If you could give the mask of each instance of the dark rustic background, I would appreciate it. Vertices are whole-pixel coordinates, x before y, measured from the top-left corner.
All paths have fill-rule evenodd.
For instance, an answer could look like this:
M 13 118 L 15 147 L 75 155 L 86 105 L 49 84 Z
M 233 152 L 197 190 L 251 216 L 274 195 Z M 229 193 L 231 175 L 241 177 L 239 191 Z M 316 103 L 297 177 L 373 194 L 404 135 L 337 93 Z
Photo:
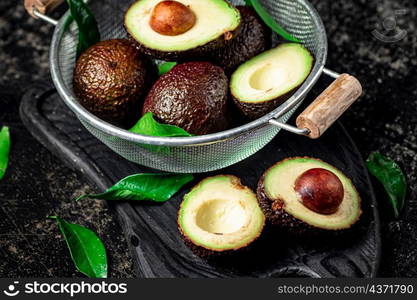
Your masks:
M 10 167 L 6 177 L 0 183 L 0 277 L 69 277 L 80 276 L 69 257 L 67 248 L 55 226 L 44 218 L 49 215 L 58 215 L 70 221 L 85 225 L 95 230 L 104 241 L 109 252 L 111 277 L 133 277 L 134 273 L 123 235 L 112 214 L 99 202 L 89 201 L 76 203 L 71 201 L 74 196 L 94 189 L 83 182 L 83 178 L 67 168 L 31 137 L 19 119 L 18 109 L 21 96 L 32 83 L 49 79 L 48 52 L 53 27 L 27 17 L 23 7 L 23 1 L 0 0 L 0 123 L 11 127 L 13 142 Z M 380 276 L 405 277 L 417 276 L 417 195 L 416 191 L 417 149 L 417 36 L 416 32 L 417 4 L 412 0 L 383 0 L 327 1 L 313 0 L 328 30 L 329 46 L 328 67 L 340 72 L 349 72 L 358 76 L 364 85 L 365 93 L 358 103 L 341 119 L 357 143 L 365 159 L 371 151 L 378 150 L 396 160 L 403 168 L 407 174 L 409 186 L 406 208 L 399 221 L 394 221 L 387 206 L 380 186 L 375 184 L 378 195 L 383 226 L 383 252 Z

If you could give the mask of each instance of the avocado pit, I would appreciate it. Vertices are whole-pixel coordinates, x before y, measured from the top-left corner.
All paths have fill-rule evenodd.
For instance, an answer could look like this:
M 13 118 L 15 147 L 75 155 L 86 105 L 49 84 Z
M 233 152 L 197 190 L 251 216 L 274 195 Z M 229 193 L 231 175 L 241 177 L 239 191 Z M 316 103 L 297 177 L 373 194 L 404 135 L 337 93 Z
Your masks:
M 331 171 L 321 168 L 315 168 L 307 170 L 296 179 L 294 189 L 303 205 L 315 212 L 326 215 L 335 213 L 338 209 L 343 200 L 344 194 L 344 190 L 343 185 L 339 178 Z
M 162 1 L 155 6 L 150 19 L 149 24 L 154 31 L 162 35 L 169 36 L 175 36 L 183 34 L 191 29 L 195 25 L 196 21 L 196 16 L 192 10 L 187 6 L 179 2 L 175 1 Z

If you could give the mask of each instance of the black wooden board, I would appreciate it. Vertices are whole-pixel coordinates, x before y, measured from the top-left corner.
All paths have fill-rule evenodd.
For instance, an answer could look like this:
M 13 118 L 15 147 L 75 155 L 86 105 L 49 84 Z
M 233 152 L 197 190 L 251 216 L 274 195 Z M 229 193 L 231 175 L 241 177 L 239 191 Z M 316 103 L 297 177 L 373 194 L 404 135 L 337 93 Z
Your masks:
M 177 277 L 337 277 L 375 277 L 378 268 L 380 256 L 380 230 L 375 198 L 369 178 L 361 157 L 355 145 L 341 124 L 337 123 L 319 140 L 313 140 L 282 132 L 265 148 L 245 161 L 228 168 L 207 174 L 196 175 L 197 179 L 167 203 L 160 205 L 145 203 L 121 202 L 107 204 L 116 212 L 121 226 L 128 241 L 138 277 L 160 277 L 164 278 Z M 176 225 L 177 211 L 183 195 L 200 179 L 213 174 L 232 174 L 241 178 L 244 184 L 254 189 L 262 173 L 272 164 L 284 158 L 293 156 L 308 156 L 320 158 L 334 165 L 346 173 L 353 181 L 361 194 L 363 213 L 360 222 L 350 231 L 339 236 L 324 236 L 311 240 L 291 238 L 273 228 L 267 227 L 259 240 L 254 243 L 250 250 L 225 258 L 219 257 L 208 261 L 195 256 L 183 243 Z M 70 167 L 82 173 L 88 182 L 96 186 L 98 192 L 104 190 L 122 178 L 135 173 L 154 171 L 129 162 L 114 153 L 85 130 L 74 115 L 63 103 L 54 89 L 44 84 L 31 88 L 23 97 L 20 109 L 20 115 L 27 129 L 45 146 L 58 156 Z

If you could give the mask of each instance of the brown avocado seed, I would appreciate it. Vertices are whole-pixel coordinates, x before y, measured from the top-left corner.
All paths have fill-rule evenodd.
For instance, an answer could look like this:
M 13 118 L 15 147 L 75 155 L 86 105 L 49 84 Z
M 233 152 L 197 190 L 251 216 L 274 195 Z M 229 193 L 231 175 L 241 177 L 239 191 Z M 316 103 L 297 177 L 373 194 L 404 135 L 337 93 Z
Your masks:
M 188 7 L 181 3 L 176 1 L 162 1 L 155 6 L 152 13 L 150 20 L 150 25 L 153 30 L 160 34 L 168 36 L 176 36 L 184 33 L 191 29 L 195 25 L 196 21 L 196 17 L 192 10 Z
M 328 170 L 320 168 L 314 168 L 306 171 L 297 178 L 295 184 L 294 189 L 303 205 L 315 212 L 326 215 L 335 213 L 338 209 L 344 198 L 344 190 L 343 185 L 339 178 L 332 172 Z

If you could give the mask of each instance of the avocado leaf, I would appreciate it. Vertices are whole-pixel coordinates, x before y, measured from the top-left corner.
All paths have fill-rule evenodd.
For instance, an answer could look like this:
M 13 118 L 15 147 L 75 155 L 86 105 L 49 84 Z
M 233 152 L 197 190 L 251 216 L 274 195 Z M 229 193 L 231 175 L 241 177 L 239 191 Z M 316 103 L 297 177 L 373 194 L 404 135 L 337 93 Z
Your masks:
M 167 62 L 160 64 L 158 67 L 159 76 L 161 76 L 167 73 L 173 69 L 177 64 L 177 62 Z
M 246 1 L 246 5 L 249 6 L 253 7 L 257 13 L 267 26 L 269 27 L 276 33 L 285 39 L 292 42 L 301 43 L 301 41 L 296 38 L 289 33 L 283 28 L 275 21 L 261 4 L 258 0 L 244 0 Z
M 150 136 L 167 137 L 188 137 L 193 136 L 181 128 L 176 126 L 163 124 L 158 123 L 154 118 L 152 113 L 148 112 L 138 121 L 136 125 L 129 130 L 134 133 Z
M 3 126 L 0 132 L 0 180 L 3 178 L 6 172 L 8 166 L 10 149 L 11 145 L 9 128 L 7 126 Z
M 146 174 L 144 173 L 129 176 L 121 180 L 101 194 L 94 194 L 84 195 L 76 199 L 76 201 L 85 198 L 89 198 L 105 200 L 135 200 L 137 201 L 146 200 L 158 202 L 167 202 L 173 195 L 179 191 L 182 186 L 193 180 L 193 175 L 189 174 L 162 174 L 150 173 Z
M 71 257 L 77 269 L 82 273 L 91 278 L 107 278 L 107 259 L 105 247 L 96 234 L 91 230 L 79 225 L 70 223 L 56 216 L 50 217 L 50 219 L 56 220 L 58 226 L 65 240 L 70 252 Z
M 98 28 L 97 22 L 93 14 L 83 0 L 67 0 L 70 10 L 71 16 L 77 24 L 79 33 L 78 34 L 77 57 L 78 57 L 86 50 L 91 46 L 95 44 L 100 41 L 100 34 Z
M 373 152 L 369 157 L 366 162 L 367 167 L 370 173 L 378 179 L 382 184 L 389 197 L 390 204 L 393 208 L 394 216 L 398 218 L 403 208 L 405 199 L 407 186 L 406 179 L 404 174 L 398 165 L 392 160 L 384 156 L 378 152 Z

